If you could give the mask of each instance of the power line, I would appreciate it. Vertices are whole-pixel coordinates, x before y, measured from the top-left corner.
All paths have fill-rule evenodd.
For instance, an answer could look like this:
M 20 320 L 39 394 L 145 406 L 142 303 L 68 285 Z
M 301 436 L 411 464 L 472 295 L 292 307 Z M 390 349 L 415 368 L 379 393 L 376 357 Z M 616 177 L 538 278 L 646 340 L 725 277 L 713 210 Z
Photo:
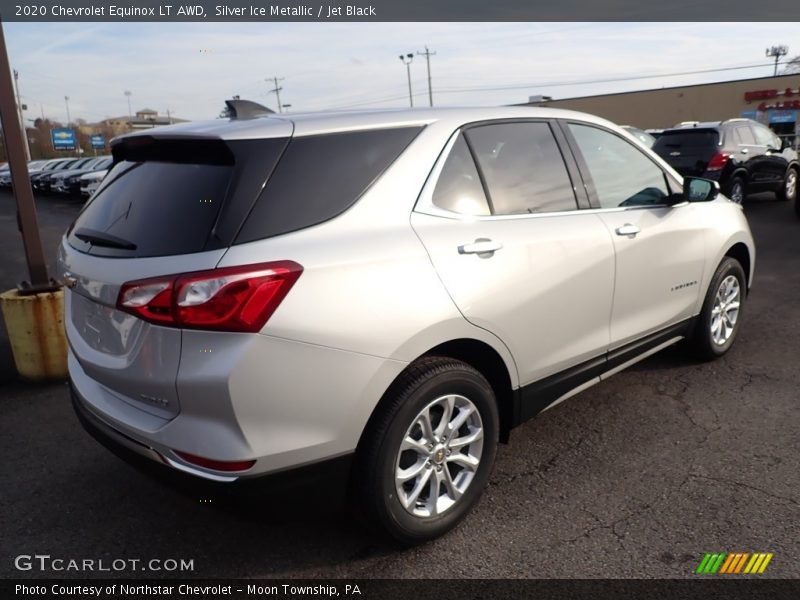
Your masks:
M 439 89 L 440 93 L 472 92 L 483 91 L 498 91 L 536 87 L 558 87 L 602 83 L 610 83 L 679 76 L 750 69 L 765 67 L 763 63 L 758 64 L 724 67 L 677 72 L 665 73 L 587 80 L 562 81 L 529 83 L 486 87 L 443 88 Z M 786 64 L 786 60 L 778 64 Z

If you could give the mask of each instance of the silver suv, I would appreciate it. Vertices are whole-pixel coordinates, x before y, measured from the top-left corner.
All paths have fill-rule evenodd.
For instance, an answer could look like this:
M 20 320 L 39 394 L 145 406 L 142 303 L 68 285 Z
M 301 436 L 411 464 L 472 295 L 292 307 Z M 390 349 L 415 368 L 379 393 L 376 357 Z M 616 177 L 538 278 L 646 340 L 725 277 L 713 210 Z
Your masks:
M 682 179 L 662 160 L 620 128 L 590 115 L 545 108 L 522 107 L 289 115 L 183 124 L 124 136 L 113 144 L 114 167 L 64 237 L 59 252 L 60 271 L 66 284 L 66 323 L 74 405 L 85 427 L 104 440 L 201 478 L 230 483 L 329 461 L 346 461 L 353 503 L 359 514 L 405 544 L 438 537 L 459 522 L 477 501 L 489 475 L 499 441 L 506 441 L 511 428 L 645 357 L 683 339 L 696 356 L 708 359 L 727 353 L 736 337 L 753 272 L 754 245 L 742 208 L 719 195 L 716 183 L 700 179 Z

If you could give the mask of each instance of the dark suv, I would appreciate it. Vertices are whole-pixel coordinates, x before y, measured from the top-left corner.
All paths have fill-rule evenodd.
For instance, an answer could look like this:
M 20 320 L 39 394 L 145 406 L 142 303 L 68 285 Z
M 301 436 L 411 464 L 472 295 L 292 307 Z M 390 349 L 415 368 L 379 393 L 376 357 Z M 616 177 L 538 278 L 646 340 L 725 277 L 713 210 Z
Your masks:
M 695 123 L 665 130 L 655 143 L 652 149 L 682 175 L 700 177 L 718 181 L 724 193 L 733 201 L 741 203 L 747 194 L 769 191 L 775 192 L 780 199 L 792 201 L 796 200 L 800 170 L 797 153 L 768 128 L 760 123 L 747 119 L 733 119 L 721 122 Z

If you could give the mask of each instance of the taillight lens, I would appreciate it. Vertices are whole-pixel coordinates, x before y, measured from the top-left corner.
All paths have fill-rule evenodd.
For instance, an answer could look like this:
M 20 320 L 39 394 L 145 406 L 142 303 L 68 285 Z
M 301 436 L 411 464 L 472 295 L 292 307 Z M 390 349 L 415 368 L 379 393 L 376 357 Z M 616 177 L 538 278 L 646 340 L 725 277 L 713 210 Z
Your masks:
M 232 267 L 129 282 L 122 286 L 117 303 L 117 308 L 150 322 L 174 327 L 255 333 L 261 329 L 283 300 L 302 272 L 302 267 L 293 261 L 279 261 L 267 263 Z
M 717 170 L 721 170 L 726 165 L 729 160 L 731 156 L 728 152 L 717 152 L 710 160 L 707 165 L 706 170 L 712 171 Z

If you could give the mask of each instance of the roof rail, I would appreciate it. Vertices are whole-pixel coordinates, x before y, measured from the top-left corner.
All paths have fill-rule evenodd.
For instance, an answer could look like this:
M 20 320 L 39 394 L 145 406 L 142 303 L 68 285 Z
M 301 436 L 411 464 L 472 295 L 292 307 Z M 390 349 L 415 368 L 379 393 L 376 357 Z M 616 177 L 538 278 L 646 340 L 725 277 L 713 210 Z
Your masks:
M 252 101 L 236 98 L 225 101 L 231 119 L 246 119 L 266 116 L 270 114 L 274 114 L 274 111 L 262 105 Z

